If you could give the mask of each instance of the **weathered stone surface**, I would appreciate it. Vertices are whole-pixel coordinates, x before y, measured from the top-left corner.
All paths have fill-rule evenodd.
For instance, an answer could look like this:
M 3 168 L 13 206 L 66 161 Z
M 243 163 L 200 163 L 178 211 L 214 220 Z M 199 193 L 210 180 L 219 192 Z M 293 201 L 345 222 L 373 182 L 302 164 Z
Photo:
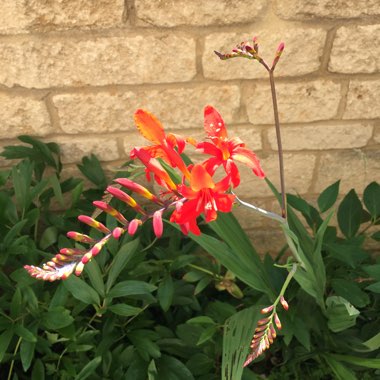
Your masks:
M 287 126 L 281 129 L 282 142 L 284 150 L 303 150 L 314 149 L 318 150 L 333 149 L 356 148 L 366 146 L 372 135 L 373 131 L 373 126 L 365 123 L 347 123 L 343 125 L 339 124 L 316 125 L 294 126 Z M 277 142 L 274 128 L 271 128 L 268 132 L 269 141 L 272 149 L 277 149 Z
M 346 107 L 343 118 L 346 119 L 367 119 L 380 118 L 380 80 L 368 81 L 354 80 L 350 82 Z
M 290 192 L 303 194 L 307 193 L 311 184 L 316 158 L 314 154 L 308 154 L 304 153 L 296 154 L 284 153 L 284 163 L 287 187 L 287 192 Z M 242 181 L 240 185 L 236 190 L 236 194 L 246 198 L 255 199 L 258 197 L 272 196 L 273 195 L 269 188 L 263 180 L 259 179 L 247 168 L 241 165 L 239 165 Z M 279 188 L 279 180 L 278 157 L 276 154 L 271 154 L 264 158 L 259 156 L 262 167 L 267 177 Z
M 130 91 L 119 93 L 102 92 L 91 94 L 61 94 L 53 97 L 53 102 L 57 109 L 62 129 L 67 133 L 99 133 L 123 130 L 135 130 L 133 115 L 137 108 L 144 108 L 156 115 L 162 122 L 166 129 L 197 128 L 203 128 L 203 108 L 207 103 L 217 107 L 227 123 L 233 122 L 240 104 L 240 95 L 238 86 L 213 86 L 203 87 L 156 90 L 143 90 L 134 92 Z
M 286 19 L 309 20 L 315 18 L 330 18 L 334 19 L 339 18 L 355 18 L 367 16 L 380 15 L 380 8 L 377 0 L 294 0 L 276 0 L 275 5 L 275 13 L 282 18 Z
M 286 242 L 284 235 L 280 229 L 273 228 L 268 230 L 266 229 L 255 229 L 247 231 L 248 236 L 249 236 L 251 241 L 257 252 L 260 256 L 264 256 L 268 253 L 274 256 L 276 256 L 284 246 Z
M 336 117 L 341 95 L 340 96 L 341 85 L 327 80 L 317 80 L 315 81 L 306 81 L 299 83 L 278 83 L 276 86 L 280 120 L 283 123 L 298 122 L 307 122 L 321 120 L 327 120 Z M 248 89 L 248 96 L 245 100 L 249 121 L 254 124 L 270 124 L 274 123 L 270 86 L 261 85 L 254 85 Z
M 10 87 L 17 85 L 29 88 L 44 88 L 66 86 L 81 86 L 90 85 L 97 86 L 115 84 L 158 83 L 167 82 L 181 82 L 191 80 L 196 73 L 195 62 L 195 43 L 194 39 L 171 34 L 158 37 L 149 36 L 121 37 L 103 37 L 87 39 L 81 38 L 77 39 L 73 38 L 63 40 L 52 38 L 28 37 L 15 41 L 4 40 L 0 46 L 0 83 Z M 175 50 L 175 55 L 169 53 Z
M 222 0 L 195 1 L 191 2 L 184 0 L 160 0 L 156 1 L 146 0 L 136 0 L 135 5 L 138 20 L 144 24 L 168 27 L 183 25 L 203 26 L 208 25 L 226 25 L 230 24 L 251 22 L 261 15 L 266 6 L 267 0 L 242 0 L 238 1 Z
M 44 101 L 30 97 L 18 96 L 13 96 L 2 93 L 0 93 L 0 102 L 1 106 L 0 119 L 0 138 L 6 139 L 15 137 L 22 134 L 26 134 L 40 136 L 46 135 L 52 132 L 49 115 Z
M 117 26 L 121 25 L 124 8 L 124 0 L 111 1 L 107 0 L 51 0 L 47 1 L 37 0 L 2 0 L 1 4 L 0 21 L 0 33 L 3 34 L 21 33 L 33 30 L 41 31 L 53 29 L 88 28 L 93 27 L 100 28 Z
M 374 150 L 366 151 L 358 150 L 353 151 L 346 151 L 322 154 L 319 166 L 314 191 L 318 193 L 339 179 L 341 179 L 340 192 L 344 194 L 354 187 L 358 193 L 362 193 L 365 187 L 372 181 L 380 181 L 380 150 Z
M 53 139 L 60 146 L 62 154 L 62 161 L 64 164 L 69 163 L 78 163 L 86 155 L 95 154 L 100 161 L 111 161 L 121 159 L 118 149 L 117 142 L 117 137 L 109 136 L 105 135 L 106 136 L 77 136 L 74 138 L 67 136 L 63 136 Z
M 380 71 L 380 24 L 375 25 L 342 27 L 337 30 L 331 53 L 329 65 L 329 71 L 343 73 L 372 73 Z M 380 11 L 380 6 L 377 7 Z
M 284 52 L 276 69 L 276 76 L 297 76 L 313 72 L 319 69 L 326 36 L 326 31 L 320 28 L 282 27 L 280 30 L 276 29 L 275 31 L 269 28 L 261 30 L 256 30 L 251 33 L 248 32 L 244 35 L 236 33 L 214 33 L 206 37 L 203 58 L 203 69 L 205 77 L 209 78 L 222 80 L 239 78 L 246 79 L 267 77 L 268 74 L 264 67 L 256 61 L 251 61 L 241 58 L 236 58 L 225 61 L 221 61 L 214 53 L 214 50 L 224 53 L 228 53 L 239 43 L 244 40 L 251 40 L 252 35 L 257 35 L 259 39 L 259 51 L 261 56 L 270 64 L 271 64 L 280 41 L 284 41 L 286 45 Z

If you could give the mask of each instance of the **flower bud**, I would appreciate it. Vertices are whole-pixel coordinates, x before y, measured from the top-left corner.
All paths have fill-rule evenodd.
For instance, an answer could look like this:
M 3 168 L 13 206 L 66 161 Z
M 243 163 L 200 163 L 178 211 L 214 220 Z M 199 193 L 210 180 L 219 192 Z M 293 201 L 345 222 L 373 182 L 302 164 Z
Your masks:
M 287 302 L 282 295 L 280 298 L 280 302 L 283 307 L 286 311 L 289 309 L 289 306 Z

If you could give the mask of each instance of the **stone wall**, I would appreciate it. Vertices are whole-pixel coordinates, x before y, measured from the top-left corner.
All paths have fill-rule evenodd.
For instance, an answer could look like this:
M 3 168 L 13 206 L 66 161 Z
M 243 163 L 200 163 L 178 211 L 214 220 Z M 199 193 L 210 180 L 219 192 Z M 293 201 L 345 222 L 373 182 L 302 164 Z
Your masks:
M 156 114 L 166 127 L 181 133 L 199 136 L 201 132 L 204 105 L 210 104 L 218 108 L 229 126 L 231 135 L 238 135 L 261 156 L 264 170 L 275 183 L 278 175 L 275 137 L 268 80 L 264 69 L 254 61 L 240 60 L 221 61 L 214 55 L 213 50 L 228 51 L 237 43 L 258 36 L 262 55 L 270 61 L 279 42 L 285 41 L 286 47 L 277 70 L 277 83 L 288 189 L 315 199 L 320 191 L 337 179 L 342 179 L 342 193 L 354 186 L 360 194 L 365 185 L 380 177 L 380 4 L 378 0 L 97 0 L 0 0 L 0 146 L 13 144 L 19 134 L 28 134 L 59 143 L 62 148 L 64 165 L 72 169 L 84 154 L 95 153 L 110 167 L 120 165 L 133 145 L 142 142 L 135 131 L 132 116 L 136 108 L 145 108 Z M 279 246 L 281 242 L 265 220 L 240 211 L 242 223 L 251 232 L 255 243 L 263 248 Z M 274 201 L 264 184 L 243 170 L 244 183 L 238 194 L 264 207 L 274 208 Z

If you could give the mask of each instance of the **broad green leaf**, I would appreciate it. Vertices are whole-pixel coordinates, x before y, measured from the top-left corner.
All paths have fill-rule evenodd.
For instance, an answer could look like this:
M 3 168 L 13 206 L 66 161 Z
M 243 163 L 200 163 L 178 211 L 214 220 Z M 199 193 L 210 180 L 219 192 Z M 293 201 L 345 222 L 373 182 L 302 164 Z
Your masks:
M 366 289 L 374 293 L 380 293 L 380 282 L 375 282 L 377 283 L 374 283 L 366 287 Z
M 108 293 L 114 283 L 121 272 L 125 267 L 129 261 L 133 258 L 136 253 L 139 246 L 139 239 L 137 238 L 123 245 L 118 252 L 112 261 L 110 270 L 108 276 L 106 286 L 106 292 Z
M 37 342 L 37 339 L 35 335 L 30 330 L 19 324 L 16 324 L 14 327 L 14 331 L 17 335 L 23 339 L 28 342 L 34 343 Z
M 332 207 L 336 201 L 339 193 L 340 180 L 338 180 L 338 181 L 329 186 L 324 190 L 322 192 L 318 198 L 317 202 L 319 208 L 321 212 L 325 212 L 326 211 Z
M 75 380 L 82 380 L 86 379 L 95 372 L 96 368 L 98 367 L 101 362 L 102 358 L 98 356 L 93 359 L 85 365 L 75 378 Z
M 190 319 L 186 321 L 186 323 L 191 324 L 210 324 L 215 325 L 216 323 L 213 319 L 207 316 L 199 316 Z
M 36 360 L 33 367 L 31 380 L 45 380 L 45 369 L 43 363 L 40 359 L 36 359 Z
M 222 366 L 222 380 L 240 380 L 244 369 L 243 365 L 250 351 L 250 345 L 257 322 L 262 316 L 260 312 L 262 306 L 258 305 L 243 310 L 235 314 L 230 318 L 226 322 L 224 330 Z
M 349 301 L 353 305 L 357 307 L 361 308 L 369 304 L 370 299 L 367 293 L 363 292 L 358 284 L 354 282 L 343 279 L 332 279 L 331 285 L 337 295 L 342 297 Z
M 353 268 L 357 267 L 359 263 L 363 261 L 369 257 L 369 254 L 364 250 L 359 245 L 354 242 L 350 241 L 343 241 L 338 243 L 330 243 L 326 244 L 326 247 L 330 256 Z
M 195 271 L 190 271 L 186 273 L 183 277 L 183 280 L 187 282 L 196 282 L 198 281 L 205 276 L 205 273 L 198 271 L 193 270 Z
M 364 191 L 363 196 L 363 200 L 366 207 L 369 212 L 370 212 L 371 216 L 374 220 L 380 217 L 380 186 L 377 182 L 373 182 L 368 185 Z
M 30 342 L 23 340 L 21 341 L 20 350 L 20 355 L 22 366 L 25 373 L 29 368 L 31 364 L 34 355 L 35 347 L 35 343 Z
M 374 336 L 363 343 L 363 345 L 367 347 L 369 351 L 374 351 L 379 349 L 380 347 L 380 332 Z
M 58 178 L 56 174 L 53 174 L 53 175 L 49 177 L 49 181 L 53 189 L 54 194 L 60 205 L 63 207 L 65 206 L 65 201 L 64 201 L 62 192 L 61 185 Z
M 207 327 L 202 333 L 197 342 L 197 346 L 199 346 L 208 341 L 212 338 L 217 331 L 217 327 L 214 325 Z
M 153 285 L 143 281 L 131 280 L 127 280 L 118 283 L 111 289 L 107 295 L 108 298 L 112 298 L 128 296 L 135 295 L 150 295 L 153 291 L 157 289 L 157 287 Z
M 19 287 L 17 287 L 13 295 L 10 307 L 10 316 L 15 319 L 16 318 L 20 315 L 23 308 L 21 291 Z
M 293 332 L 294 332 L 294 335 L 299 342 L 305 347 L 307 351 L 310 351 L 310 331 L 301 318 L 297 317 L 296 317 L 293 322 L 296 327 Z
M 132 342 L 138 351 L 142 358 L 148 361 L 152 358 L 160 358 L 161 354 L 160 348 L 154 340 L 158 338 L 157 334 L 152 331 L 148 330 L 134 330 L 128 333 L 128 337 Z
M 356 320 L 360 313 L 360 312 L 345 299 L 342 297 L 335 296 L 331 296 L 326 299 L 328 326 L 331 331 L 335 332 L 339 332 L 348 329 L 356 324 Z
M 100 299 L 98 293 L 90 286 L 85 282 L 79 278 L 73 275 L 71 275 L 68 279 L 63 282 L 66 289 L 77 299 L 86 304 L 93 304 L 100 305 Z
M 335 375 L 335 379 L 338 380 L 358 380 L 352 370 L 348 368 L 339 361 L 335 359 L 334 355 L 329 354 L 329 355 L 325 354 L 327 355 L 322 355 L 322 356 L 325 360 Z
M 58 307 L 50 308 L 48 312 L 44 313 L 43 318 L 42 316 L 42 321 L 47 329 L 51 330 L 57 330 L 68 326 L 73 323 L 74 319 L 70 314 L 70 311 L 61 306 L 56 306 Z
M 39 245 L 42 250 L 45 250 L 49 247 L 57 242 L 58 234 L 58 229 L 54 226 L 50 226 L 44 230 L 40 239 Z
M 200 293 L 213 281 L 211 277 L 204 277 L 199 281 L 195 287 L 194 291 L 194 295 L 198 295 Z
M 139 314 L 142 310 L 141 308 L 135 307 L 129 305 L 123 304 L 115 304 L 108 307 L 108 310 L 112 311 L 115 314 L 123 316 L 133 316 Z
M 92 259 L 87 265 L 86 263 L 85 270 L 86 274 L 88 275 L 92 286 L 98 293 L 101 297 L 104 297 L 105 293 L 105 289 L 102 274 L 98 264 L 96 260 Z
M 196 353 L 196 354 L 190 357 L 186 364 L 186 367 L 190 370 L 192 374 L 196 376 L 199 375 L 204 375 L 208 374 L 213 371 L 214 366 L 214 362 L 213 359 L 203 353 Z
M 77 165 L 80 171 L 93 183 L 100 188 L 103 189 L 107 186 L 107 179 L 99 161 L 93 153 L 90 157 L 87 156 L 82 158 L 82 164 Z
M 380 264 L 377 264 L 373 265 L 366 265 L 362 267 L 365 272 L 371 277 L 379 281 L 380 281 Z
M 157 380 L 194 380 L 194 378 L 190 371 L 182 362 L 175 358 L 167 355 L 162 355 L 162 357 L 156 360 L 156 363 L 158 375 Z
M 362 209 L 362 205 L 354 189 L 352 189 L 344 198 L 340 204 L 338 210 L 337 217 L 339 226 L 343 234 L 348 238 L 355 236 L 359 229 L 361 222 Z
M 171 305 L 173 301 L 174 291 L 174 286 L 172 278 L 170 275 L 167 275 L 160 284 L 157 293 L 159 303 L 164 312 L 168 311 L 168 310 Z
M 0 336 L 0 362 L 2 361 L 5 354 L 7 350 L 12 338 L 14 333 L 13 328 L 9 328 L 3 332 Z

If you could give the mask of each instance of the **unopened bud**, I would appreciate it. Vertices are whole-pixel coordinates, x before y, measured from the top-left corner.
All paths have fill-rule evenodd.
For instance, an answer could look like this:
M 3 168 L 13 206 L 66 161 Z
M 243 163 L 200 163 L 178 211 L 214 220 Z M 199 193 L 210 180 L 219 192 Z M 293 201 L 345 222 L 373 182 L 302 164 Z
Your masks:
M 286 311 L 289 309 L 289 306 L 287 302 L 282 295 L 280 298 L 280 302 L 283 307 Z
M 274 309 L 274 305 L 270 305 L 272 306 L 269 306 L 265 308 L 264 307 L 261 311 L 261 314 L 266 314 L 270 312 Z

